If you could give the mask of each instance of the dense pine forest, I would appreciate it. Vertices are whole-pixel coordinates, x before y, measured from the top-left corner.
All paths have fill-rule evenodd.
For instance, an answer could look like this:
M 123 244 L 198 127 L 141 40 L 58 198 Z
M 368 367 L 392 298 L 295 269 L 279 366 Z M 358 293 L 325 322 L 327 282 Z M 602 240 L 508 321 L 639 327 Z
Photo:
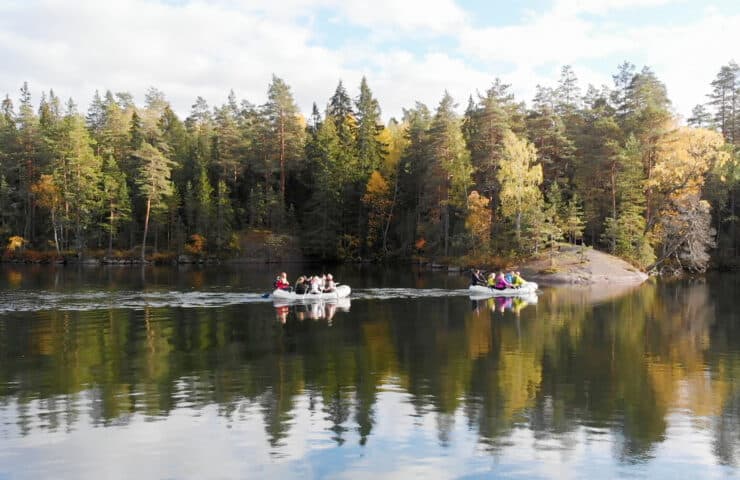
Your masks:
M 445 92 L 437 106 L 418 103 L 384 124 L 379 104 L 366 80 L 350 91 L 341 81 L 322 109 L 316 103 L 308 116 L 301 114 L 287 82 L 274 76 L 267 89 L 267 103 L 257 106 L 230 93 L 224 105 L 213 107 L 199 96 L 186 119 L 179 119 L 161 91 L 151 88 L 140 106 L 128 92 L 96 92 L 85 114 L 50 90 L 34 100 L 30 87 L 23 83 L 18 100 L 5 96 L 0 114 L 0 234 L 6 258 L 30 252 L 54 256 L 92 254 L 153 259 L 183 253 L 224 257 L 245 255 L 244 236 L 260 231 L 262 241 L 278 249 L 291 243 L 309 257 L 339 261 L 433 259 L 471 264 L 524 258 L 562 242 L 585 244 L 616 254 L 643 269 L 701 272 L 712 265 L 725 268 L 738 265 L 737 197 L 740 180 L 740 68 L 733 62 L 721 67 L 715 80 L 696 96 L 707 102 L 696 106 L 685 127 L 672 108 L 665 86 L 650 69 L 620 64 L 610 86 L 581 88 L 572 67 L 565 66 L 557 83 L 540 87 L 529 105 L 513 96 L 508 85 L 497 80 L 485 91 L 457 100 Z

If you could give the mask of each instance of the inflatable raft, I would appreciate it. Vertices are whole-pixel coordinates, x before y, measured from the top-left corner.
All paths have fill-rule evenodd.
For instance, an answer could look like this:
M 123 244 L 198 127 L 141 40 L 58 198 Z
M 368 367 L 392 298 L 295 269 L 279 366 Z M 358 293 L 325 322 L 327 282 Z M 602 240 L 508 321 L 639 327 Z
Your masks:
M 312 293 L 298 294 L 295 292 L 287 291 L 278 289 L 272 292 L 271 297 L 274 300 L 280 300 L 302 302 L 314 302 L 345 298 L 349 296 L 351 292 L 351 288 L 347 285 L 340 285 L 332 292 L 328 292 L 313 294 Z
M 485 286 L 473 285 L 469 286 L 469 295 L 472 297 L 481 298 L 503 296 L 531 296 L 537 291 L 538 287 L 537 283 L 533 282 L 527 282 L 519 288 L 508 288 L 501 290 L 496 289 Z

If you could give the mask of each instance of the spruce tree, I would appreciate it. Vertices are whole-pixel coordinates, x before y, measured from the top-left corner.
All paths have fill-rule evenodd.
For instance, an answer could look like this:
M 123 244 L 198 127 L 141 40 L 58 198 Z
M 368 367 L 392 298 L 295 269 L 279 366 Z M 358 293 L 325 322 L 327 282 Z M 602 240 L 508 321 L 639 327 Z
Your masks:
M 380 139 L 380 135 L 384 128 L 381 122 L 381 113 L 379 103 L 373 96 L 364 76 L 360 85 L 360 94 L 356 102 L 357 118 L 357 150 L 359 169 L 366 180 L 372 171 L 379 169 L 386 154 L 386 146 Z

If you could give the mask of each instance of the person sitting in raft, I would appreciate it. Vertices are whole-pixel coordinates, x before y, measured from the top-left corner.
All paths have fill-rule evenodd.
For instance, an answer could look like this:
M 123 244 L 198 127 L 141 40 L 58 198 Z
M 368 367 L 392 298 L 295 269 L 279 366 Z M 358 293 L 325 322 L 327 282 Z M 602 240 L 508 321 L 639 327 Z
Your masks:
M 317 294 L 321 293 L 320 282 L 320 278 L 315 275 L 311 277 L 310 284 L 310 288 L 309 293 L 312 294 Z
M 471 270 L 471 285 L 474 286 L 479 285 L 484 287 L 487 283 L 485 278 L 483 275 L 480 270 L 474 268 L 472 269 Z
M 294 290 L 297 294 L 303 295 L 304 294 L 308 291 L 309 287 L 306 281 L 306 277 L 304 276 L 300 276 L 297 280 L 295 285 Z
M 488 278 L 486 284 L 489 288 L 494 288 L 496 278 L 493 272 L 488 275 Z
M 526 282 L 521 276 L 519 271 L 515 271 L 511 283 L 515 288 L 518 288 L 524 285 Z
M 287 279 L 287 274 L 283 271 L 277 278 L 274 284 L 274 288 L 282 290 L 289 291 L 291 290 L 291 288 L 290 284 Z
M 331 274 L 327 274 L 326 277 L 325 283 L 323 288 L 323 292 L 326 293 L 334 292 L 336 289 L 336 285 Z
M 513 284 L 513 271 L 509 271 L 504 274 L 505 281 L 506 280 L 509 284 Z
M 493 288 L 499 290 L 503 290 L 512 286 L 509 282 L 506 281 L 505 277 L 502 272 L 499 272 L 496 277 L 495 283 L 493 287 Z

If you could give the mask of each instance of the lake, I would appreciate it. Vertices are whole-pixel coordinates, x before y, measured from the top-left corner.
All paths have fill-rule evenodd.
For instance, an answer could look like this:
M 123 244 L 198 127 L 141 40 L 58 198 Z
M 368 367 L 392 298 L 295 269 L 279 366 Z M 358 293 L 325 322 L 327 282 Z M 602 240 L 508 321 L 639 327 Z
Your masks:
M 740 275 L 718 275 L 674 282 L 652 281 L 636 289 L 542 289 L 536 302 L 503 299 L 474 302 L 467 295 L 468 277 L 398 268 L 344 266 L 331 273 L 354 289 L 350 301 L 309 306 L 276 306 L 263 296 L 279 267 L 229 266 L 198 268 L 63 267 L 7 265 L 0 267 L 0 479 L 68 478 L 72 479 L 377 478 L 717 478 L 740 477 Z M 312 267 L 282 266 L 292 280 Z

